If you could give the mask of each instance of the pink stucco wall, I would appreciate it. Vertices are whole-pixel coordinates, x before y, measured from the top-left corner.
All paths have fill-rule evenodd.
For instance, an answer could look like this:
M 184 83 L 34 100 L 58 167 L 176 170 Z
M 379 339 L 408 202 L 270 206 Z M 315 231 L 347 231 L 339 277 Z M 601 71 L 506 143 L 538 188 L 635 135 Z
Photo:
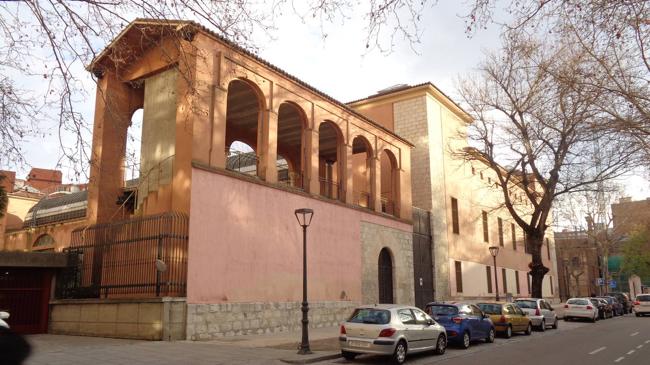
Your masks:
M 410 230 L 411 226 L 402 222 L 285 191 L 200 169 L 193 167 L 192 176 L 188 264 L 188 303 L 209 303 L 267 301 L 296 301 L 302 298 L 302 231 L 294 215 L 296 208 L 312 208 L 315 212 L 308 234 L 309 301 L 340 300 L 361 301 L 362 254 L 360 236 L 360 221 L 366 221 L 402 230 Z

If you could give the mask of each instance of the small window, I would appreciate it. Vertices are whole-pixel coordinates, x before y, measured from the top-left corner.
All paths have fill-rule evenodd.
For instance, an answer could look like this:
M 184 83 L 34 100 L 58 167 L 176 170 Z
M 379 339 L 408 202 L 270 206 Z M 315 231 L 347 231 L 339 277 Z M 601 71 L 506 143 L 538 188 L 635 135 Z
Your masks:
M 511 223 L 511 239 L 513 248 L 516 252 L 517 248 L 516 233 L 515 224 L 513 223 Z
M 554 295 L 553 278 L 552 276 L 549 276 L 550 289 L 551 295 Z
M 489 242 L 489 238 L 488 221 L 488 215 L 486 211 L 482 211 L 482 218 L 483 234 L 483 238 L 484 242 Z
M 484 178 L 483 172 L 481 170 L 480 175 L 480 179 L 483 180 Z
M 503 223 L 502 219 L 500 217 L 497 219 L 498 225 L 498 230 L 499 244 L 502 248 L 504 246 Z
M 504 268 L 502 268 L 502 278 L 504 294 L 508 292 L 507 287 L 508 289 L 507 282 L 507 276 L 506 269 Z
M 515 276 L 516 290 L 517 294 L 518 294 L 522 293 L 520 291 L 519 272 L 519 271 L 515 271 Z
M 459 220 L 458 203 L 457 199 L 452 197 L 451 199 L 452 215 L 452 223 L 453 233 L 455 234 L 459 234 Z
M 47 234 L 43 234 L 37 238 L 32 247 L 34 250 L 38 250 L 53 249 L 55 244 L 55 240 L 54 239 L 51 235 Z
M 551 260 L 551 256 L 550 247 L 549 239 L 547 237 L 545 240 L 546 243 L 547 253 L 548 260 Z
M 527 273 L 526 278 L 527 276 L 527 285 L 528 293 L 529 293 L 533 292 L 531 290 L 531 278 L 530 274 Z
M 416 320 L 414 315 L 413 314 L 410 309 L 402 309 L 398 310 L 398 316 L 400 320 L 403 324 L 416 324 Z
M 492 277 L 491 268 L 490 266 L 486 266 L 486 271 L 487 285 L 487 289 L 488 293 L 493 293 L 492 282 Z
M 455 261 L 455 265 L 456 283 L 456 290 L 458 293 L 462 293 L 463 291 L 462 273 L 462 269 L 461 262 L 459 261 Z
M 476 173 L 475 167 L 471 167 L 471 171 L 472 175 L 475 175 Z

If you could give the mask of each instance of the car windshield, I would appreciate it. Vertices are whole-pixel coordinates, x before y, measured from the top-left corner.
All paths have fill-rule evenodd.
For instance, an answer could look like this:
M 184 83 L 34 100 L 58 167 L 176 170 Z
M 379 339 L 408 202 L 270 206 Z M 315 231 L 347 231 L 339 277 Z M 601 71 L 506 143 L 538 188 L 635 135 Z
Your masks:
M 500 304 L 480 303 L 482 304 L 478 304 L 479 308 L 484 312 L 488 314 L 498 314 L 498 315 L 502 314 L 502 305 Z
M 458 309 L 456 306 L 440 305 L 432 305 L 427 307 L 427 311 L 430 315 L 437 316 L 441 316 L 454 315 L 458 314 Z
M 567 304 L 580 305 L 586 305 L 590 304 L 586 301 L 588 300 L 580 299 L 571 299 L 567 301 Z
M 390 313 L 388 310 L 367 308 L 357 308 L 348 321 L 354 323 L 377 324 L 381 325 L 386 324 L 390 322 Z
M 589 300 L 595 305 L 599 305 L 600 303 L 600 301 L 599 300 L 594 298 L 590 298 Z
M 637 296 L 636 300 L 640 302 L 650 302 L 650 295 L 641 295 Z
M 537 302 L 532 300 L 517 300 L 516 299 L 515 304 L 521 308 L 532 309 L 537 309 Z

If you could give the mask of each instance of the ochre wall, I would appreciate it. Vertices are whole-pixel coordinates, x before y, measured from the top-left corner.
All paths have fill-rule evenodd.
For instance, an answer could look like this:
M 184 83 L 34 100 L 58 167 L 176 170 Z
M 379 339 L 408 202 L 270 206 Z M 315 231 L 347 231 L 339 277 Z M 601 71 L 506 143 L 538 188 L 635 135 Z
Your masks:
M 83 226 L 87 223 L 85 219 L 82 219 L 73 221 L 40 227 L 25 229 L 6 234 L 4 235 L 5 240 L 4 247 L 0 245 L 0 250 L 4 250 L 13 251 L 17 250 L 22 251 L 31 251 L 33 243 L 43 234 L 49 234 L 54 238 L 55 244 L 53 247 L 42 247 L 39 249 L 53 249 L 58 252 L 69 246 L 72 232 L 75 229 Z
M 316 301 L 341 300 L 362 301 L 362 249 L 360 230 L 361 222 L 365 221 L 402 231 L 411 232 L 411 226 L 396 220 L 363 211 L 254 183 L 244 183 L 240 179 L 195 168 L 193 172 L 188 261 L 188 303 L 223 303 L 227 302 L 296 301 L 301 300 L 302 266 L 302 232 L 294 215 L 294 209 L 306 207 L 315 209 L 313 220 L 308 230 L 308 247 L 309 299 Z M 405 257 L 397 256 L 394 261 L 397 267 Z

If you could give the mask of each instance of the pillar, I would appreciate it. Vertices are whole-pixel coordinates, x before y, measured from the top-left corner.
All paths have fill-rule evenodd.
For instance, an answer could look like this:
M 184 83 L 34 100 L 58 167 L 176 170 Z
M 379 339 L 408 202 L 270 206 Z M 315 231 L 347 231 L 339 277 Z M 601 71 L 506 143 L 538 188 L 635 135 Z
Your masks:
M 258 176 L 270 183 L 276 183 L 278 179 L 277 166 L 277 139 L 278 117 L 277 113 L 272 110 L 267 110 L 262 112 L 262 121 L 260 138 L 258 140 L 258 150 L 257 152 L 260 159 L 258 166 L 259 166 Z
M 371 157 L 370 174 L 370 189 L 372 204 L 372 208 L 377 212 L 381 213 L 382 209 L 381 202 L 381 165 L 379 157 L 376 152 L 375 155 Z
M 353 148 L 351 143 L 343 145 L 342 161 L 340 162 L 341 182 L 344 199 L 339 199 L 350 205 L 354 204 L 353 183 Z
M 304 129 L 305 139 L 305 163 L 304 172 L 306 176 L 306 180 L 304 184 L 306 191 L 314 195 L 320 195 L 319 166 L 319 136 L 318 131 L 312 128 Z

